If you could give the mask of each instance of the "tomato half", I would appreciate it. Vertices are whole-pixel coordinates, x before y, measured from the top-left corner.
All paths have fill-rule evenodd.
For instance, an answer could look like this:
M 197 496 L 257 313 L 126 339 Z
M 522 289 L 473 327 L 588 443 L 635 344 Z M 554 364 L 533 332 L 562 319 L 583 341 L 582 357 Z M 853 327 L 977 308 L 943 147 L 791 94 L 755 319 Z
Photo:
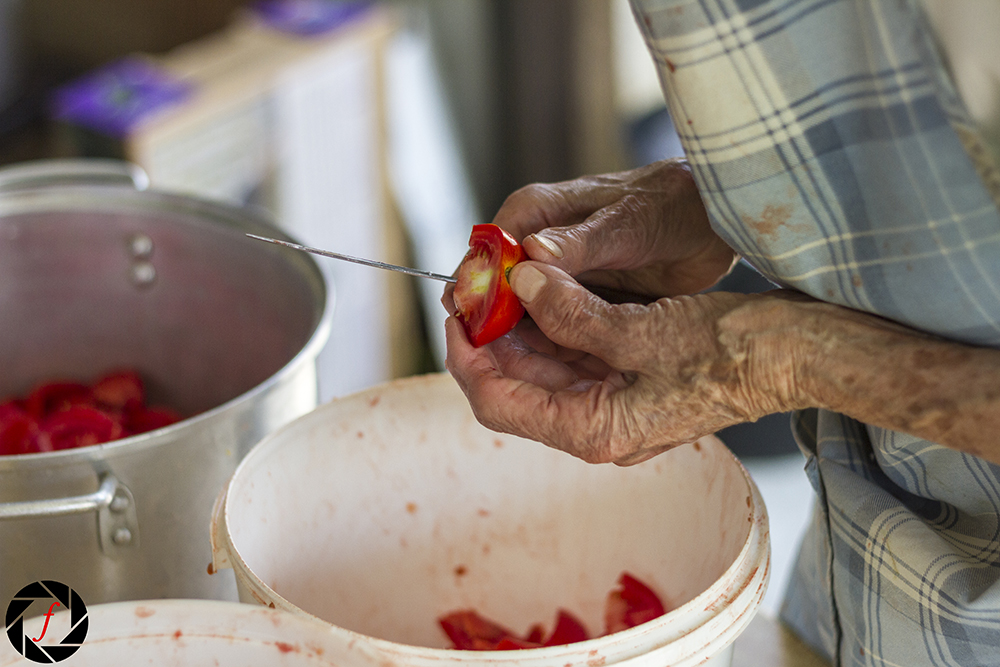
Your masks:
M 458 311 L 458 316 L 474 346 L 482 346 L 509 332 L 523 316 L 524 308 L 510 287 L 508 280 L 509 273 L 513 266 L 527 257 L 521 246 L 508 232 L 493 224 L 474 225 L 469 243 L 470 248 L 459 268 L 453 297 Z

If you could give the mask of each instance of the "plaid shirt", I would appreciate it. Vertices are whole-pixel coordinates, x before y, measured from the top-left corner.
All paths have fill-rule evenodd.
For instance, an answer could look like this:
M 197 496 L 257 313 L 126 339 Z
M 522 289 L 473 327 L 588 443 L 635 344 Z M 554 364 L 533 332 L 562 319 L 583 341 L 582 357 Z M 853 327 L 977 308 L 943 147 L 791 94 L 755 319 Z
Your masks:
M 949 339 L 1000 348 L 1000 177 L 949 78 L 916 0 L 632 0 L 633 10 L 658 67 L 668 106 L 717 232 L 769 279 L 822 300 L 876 314 Z M 871 426 L 821 409 L 798 413 L 792 421 L 818 500 L 785 600 L 782 618 L 836 665 L 1000 665 L 1000 467 L 908 435 Z

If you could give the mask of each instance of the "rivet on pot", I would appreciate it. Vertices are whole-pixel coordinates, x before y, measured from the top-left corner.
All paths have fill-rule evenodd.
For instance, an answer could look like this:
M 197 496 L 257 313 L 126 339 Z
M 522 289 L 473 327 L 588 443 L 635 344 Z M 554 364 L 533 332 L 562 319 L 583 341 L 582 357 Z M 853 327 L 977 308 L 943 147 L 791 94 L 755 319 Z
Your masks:
M 129 506 L 129 500 L 127 496 L 118 495 L 113 498 L 110 504 L 110 509 L 112 512 L 119 513 L 124 512 Z
M 133 284 L 138 287 L 143 288 L 149 287 L 155 282 L 156 276 L 156 271 L 153 265 L 147 261 L 137 261 L 132 265 L 130 273 L 130 278 Z
M 129 240 L 129 250 L 134 258 L 138 259 L 143 258 L 148 258 L 152 255 L 153 249 L 153 241 L 148 235 L 141 233 L 136 233 Z
M 120 546 L 125 545 L 131 542 L 132 538 L 131 531 L 127 528 L 123 527 L 115 530 L 112 536 L 112 540 L 115 544 Z

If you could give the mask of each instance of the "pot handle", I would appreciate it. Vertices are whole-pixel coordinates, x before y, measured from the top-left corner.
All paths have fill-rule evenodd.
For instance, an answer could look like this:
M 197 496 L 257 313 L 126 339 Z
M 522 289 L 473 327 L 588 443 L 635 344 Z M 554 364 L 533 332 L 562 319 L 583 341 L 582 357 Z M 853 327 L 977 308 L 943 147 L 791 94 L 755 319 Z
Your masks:
M 93 493 L 74 497 L 0 503 L 0 520 L 53 517 L 94 512 L 98 512 L 98 527 L 100 544 L 103 552 L 112 557 L 120 556 L 124 549 L 136 547 L 138 543 L 138 523 L 134 499 L 130 490 L 109 472 L 100 476 L 99 488 Z
M 149 187 L 149 178 L 145 171 L 137 165 L 126 161 L 111 159 L 89 158 L 76 159 L 42 159 L 14 165 L 0 169 L 0 193 L 56 185 L 125 185 L 141 192 Z

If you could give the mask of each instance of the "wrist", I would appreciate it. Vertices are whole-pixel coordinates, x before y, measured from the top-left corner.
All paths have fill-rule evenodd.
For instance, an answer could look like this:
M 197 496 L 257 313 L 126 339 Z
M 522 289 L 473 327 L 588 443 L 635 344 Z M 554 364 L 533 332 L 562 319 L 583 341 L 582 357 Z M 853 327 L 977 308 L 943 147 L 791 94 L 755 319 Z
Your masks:
M 789 292 L 776 291 L 748 296 L 745 301 L 719 319 L 717 336 L 726 356 L 734 361 L 738 374 L 733 400 L 750 420 L 755 420 L 767 415 L 814 406 L 815 400 L 808 374 L 814 349 L 815 332 L 822 330 L 816 321 L 822 317 L 821 313 L 812 311 L 810 307 L 817 302 L 803 301 L 801 296 Z

